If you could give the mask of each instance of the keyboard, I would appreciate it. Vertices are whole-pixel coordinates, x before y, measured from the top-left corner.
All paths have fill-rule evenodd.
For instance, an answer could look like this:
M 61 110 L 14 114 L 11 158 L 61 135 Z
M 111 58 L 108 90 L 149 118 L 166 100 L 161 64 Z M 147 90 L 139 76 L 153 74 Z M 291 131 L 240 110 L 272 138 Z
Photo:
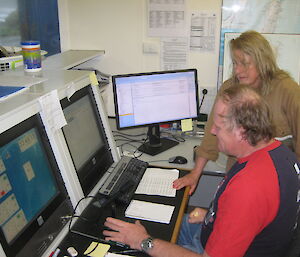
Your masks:
M 121 159 L 113 169 L 109 176 L 106 180 L 103 185 L 99 190 L 100 195 L 104 195 L 108 198 L 116 198 L 116 200 L 122 203 L 128 204 L 131 200 L 140 181 L 144 173 L 148 166 L 148 163 L 137 159 L 126 156 L 123 156 Z

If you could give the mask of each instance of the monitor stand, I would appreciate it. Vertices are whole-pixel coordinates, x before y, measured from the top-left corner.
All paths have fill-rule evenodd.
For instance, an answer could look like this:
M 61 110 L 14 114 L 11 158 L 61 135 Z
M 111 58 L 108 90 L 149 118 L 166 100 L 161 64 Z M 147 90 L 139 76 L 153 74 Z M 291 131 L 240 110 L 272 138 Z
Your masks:
M 139 151 L 153 156 L 162 152 L 172 147 L 176 146 L 179 142 L 164 138 L 160 138 L 160 129 L 159 124 L 154 124 L 156 125 L 150 125 L 148 128 L 148 136 L 149 142 L 145 143 L 137 149 L 139 150 Z

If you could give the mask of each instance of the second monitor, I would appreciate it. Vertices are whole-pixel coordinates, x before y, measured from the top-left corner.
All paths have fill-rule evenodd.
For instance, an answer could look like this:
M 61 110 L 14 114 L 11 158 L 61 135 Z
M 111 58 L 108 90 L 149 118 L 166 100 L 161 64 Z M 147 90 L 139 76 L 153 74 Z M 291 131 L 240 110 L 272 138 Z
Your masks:
M 148 126 L 148 142 L 142 145 L 139 150 L 148 154 L 154 155 L 166 150 L 176 145 L 176 141 L 171 140 L 164 138 L 160 138 L 160 133 L 159 124 L 170 122 L 179 121 L 184 119 L 195 118 L 198 116 L 198 94 L 197 69 L 187 69 L 181 70 L 166 71 L 143 73 L 116 75 L 112 77 L 117 125 L 118 129 L 130 128 L 140 126 Z
M 91 87 L 89 86 L 83 88 L 75 93 L 69 100 L 66 98 L 61 101 L 62 108 L 68 124 L 63 127 L 63 132 L 76 170 L 85 196 L 88 195 L 113 162 L 112 155 L 107 140 L 105 132 L 92 91 Z

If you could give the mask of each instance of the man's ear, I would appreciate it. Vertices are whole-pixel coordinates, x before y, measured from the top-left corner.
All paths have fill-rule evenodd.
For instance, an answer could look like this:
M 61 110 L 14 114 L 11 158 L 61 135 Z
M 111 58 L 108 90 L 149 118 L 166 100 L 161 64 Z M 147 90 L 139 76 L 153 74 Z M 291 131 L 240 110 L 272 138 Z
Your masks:
M 234 128 L 234 133 L 237 139 L 241 142 L 246 140 L 245 136 L 244 132 L 245 134 L 245 132 L 244 128 L 240 127 L 238 128 Z

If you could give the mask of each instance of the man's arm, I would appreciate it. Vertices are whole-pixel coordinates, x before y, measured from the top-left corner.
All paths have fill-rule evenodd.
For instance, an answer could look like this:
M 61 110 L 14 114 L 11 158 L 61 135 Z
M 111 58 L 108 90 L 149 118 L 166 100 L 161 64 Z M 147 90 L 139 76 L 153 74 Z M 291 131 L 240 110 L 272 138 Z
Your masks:
M 158 239 L 154 239 L 153 244 L 154 242 L 154 247 L 150 250 L 147 252 L 150 256 L 157 257 L 179 257 L 177 256 L 184 257 L 209 257 L 209 256 L 205 251 L 203 254 L 199 254 L 174 244 Z
M 141 250 L 141 241 L 149 237 L 150 237 L 146 230 L 138 220 L 135 224 L 126 222 L 116 219 L 108 217 L 104 225 L 115 231 L 110 231 L 106 230 L 102 232 L 106 236 L 104 240 L 109 240 L 121 242 L 127 244 L 134 249 Z M 189 250 L 174 244 L 158 239 L 154 239 L 153 242 L 154 247 L 147 252 L 150 255 L 154 257 L 177 257 L 179 256 L 184 257 L 209 257 L 206 253 L 202 254 L 198 254 Z

